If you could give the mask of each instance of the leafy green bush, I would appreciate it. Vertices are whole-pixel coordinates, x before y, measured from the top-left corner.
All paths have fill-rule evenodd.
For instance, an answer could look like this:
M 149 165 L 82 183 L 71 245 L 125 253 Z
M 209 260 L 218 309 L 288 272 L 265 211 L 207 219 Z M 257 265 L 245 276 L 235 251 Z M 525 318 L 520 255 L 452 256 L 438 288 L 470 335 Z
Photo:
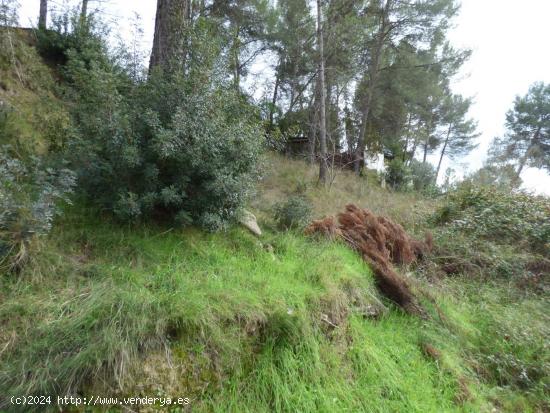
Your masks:
M 274 217 L 280 229 L 300 229 L 306 226 L 310 221 L 312 214 L 312 207 L 306 198 L 301 195 L 294 195 L 289 197 L 287 201 L 279 203 L 274 206 Z
M 54 218 L 59 212 L 58 205 L 60 201 L 70 203 L 68 196 L 72 191 L 75 182 L 73 173 L 67 169 L 54 169 L 46 165 L 39 158 L 34 158 L 29 166 L 9 155 L 9 147 L 3 147 L 0 151 L 0 263 L 12 270 L 20 268 L 29 257 L 31 246 L 38 236 L 46 234 L 50 231 Z
M 492 187 L 481 187 L 469 184 L 464 184 L 448 195 L 445 205 L 438 210 L 434 216 L 434 221 L 439 224 L 447 224 L 451 227 L 481 238 L 493 240 L 498 243 L 505 243 L 527 248 L 547 255 L 550 255 L 550 199 L 540 196 L 535 196 L 521 192 L 512 192 Z
M 412 160 L 409 166 L 414 189 L 418 191 L 425 191 L 423 190 L 433 191 L 435 184 L 435 172 L 434 167 L 430 164 L 421 162 L 416 160 Z
M 395 158 L 389 162 L 386 168 L 385 174 L 385 178 L 388 185 L 393 189 L 397 190 L 401 190 L 406 189 L 411 181 L 411 171 L 404 162 L 397 158 Z
M 194 57 L 201 62 L 187 61 L 188 74 L 178 73 L 171 74 L 154 71 L 145 82 L 134 78 L 123 63 L 110 56 L 90 60 L 88 56 L 101 52 L 95 43 L 90 43 L 91 51 L 84 47 L 69 50 L 66 74 L 71 84 L 66 96 L 73 102 L 73 115 L 77 122 L 76 135 L 70 149 L 82 189 L 90 199 L 111 211 L 122 221 L 133 222 L 155 218 L 181 224 L 196 224 L 210 230 L 220 230 L 237 217 L 239 210 L 251 192 L 258 169 L 258 161 L 262 146 L 262 138 L 256 113 L 228 82 L 228 77 L 218 60 L 222 58 L 211 37 L 204 36 L 201 31 L 212 29 L 205 25 L 197 24 L 197 31 L 191 39 Z M 202 69 L 195 71 L 195 64 Z
M 37 48 L 42 57 L 50 63 L 62 66 L 68 63 L 71 51 L 76 51 L 89 63 L 93 61 L 100 62 L 104 62 L 108 60 L 107 46 L 103 39 L 108 33 L 108 28 L 96 21 L 94 14 L 89 14 L 83 22 L 80 16 L 80 10 L 74 8 L 61 12 L 53 12 L 51 16 L 51 26 L 48 30 L 43 29 L 39 29 L 35 31 L 37 42 Z
M 395 158 L 390 161 L 386 168 L 385 175 L 386 182 L 392 189 L 405 191 L 404 190 L 413 189 L 417 191 L 423 191 L 427 190 L 431 193 L 434 192 L 435 182 L 435 172 L 433 166 L 428 163 L 423 163 L 414 159 L 408 164 L 404 163 L 400 158 Z

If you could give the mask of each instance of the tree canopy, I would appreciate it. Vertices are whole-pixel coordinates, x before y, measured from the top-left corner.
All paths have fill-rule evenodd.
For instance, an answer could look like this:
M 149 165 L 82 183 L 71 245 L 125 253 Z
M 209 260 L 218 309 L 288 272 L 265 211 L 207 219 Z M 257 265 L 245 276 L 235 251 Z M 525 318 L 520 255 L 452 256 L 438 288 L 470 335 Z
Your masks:
M 525 166 L 539 168 L 550 171 L 550 85 L 540 82 L 531 85 L 526 96 L 517 96 L 512 107 L 506 116 L 506 134 L 502 137 L 496 138 L 493 144 L 493 159 L 504 161 L 516 165 L 516 174 L 519 178 Z

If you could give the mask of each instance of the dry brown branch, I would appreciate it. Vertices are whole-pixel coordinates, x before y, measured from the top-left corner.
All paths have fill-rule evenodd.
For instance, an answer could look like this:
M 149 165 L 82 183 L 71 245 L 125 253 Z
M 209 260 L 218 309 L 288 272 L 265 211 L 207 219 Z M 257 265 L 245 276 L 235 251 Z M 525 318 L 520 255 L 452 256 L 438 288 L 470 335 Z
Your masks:
M 385 217 L 377 216 L 367 209 L 362 209 L 352 204 L 345 206 L 345 211 L 339 214 L 337 218 L 330 216 L 320 220 L 313 221 L 306 229 L 306 234 L 319 234 L 334 239 L 342 239 L 352 248 L 357 251 L 370 266 L 375 276 L 377 286 L 382 293 L 409 313 L 416 314 L 423 314 L 423 310 L 418 303 L 406 280 L 395 271 L 393 264 L 410 264 L 416 260 L 421 258 L 433 248 L 433 240 L 431 234 L 426 234 L 425 241 L 414 240 L 406 233 L 402 226 Z

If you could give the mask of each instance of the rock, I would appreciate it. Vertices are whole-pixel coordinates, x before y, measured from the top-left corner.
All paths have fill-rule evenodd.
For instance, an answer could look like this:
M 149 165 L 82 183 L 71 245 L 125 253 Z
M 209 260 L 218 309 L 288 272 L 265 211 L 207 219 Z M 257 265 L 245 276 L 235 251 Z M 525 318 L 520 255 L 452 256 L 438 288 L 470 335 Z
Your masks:
M 359 314 L 360 314 L 366 319 L 377 319 L 387 312 L 387 308 L 386 308 L 382 305 L 377 305 L 369 304 L 360 308 L 359 309 Z
M 251 231 L 254 235 L 259 236 L 263 235 L 262 234 L 260 227 L 259 228 L 255 215 L 250 212 L 246 210 L 244 210 L 242 215 L 239 221 L 241 225 L 242 225 Z

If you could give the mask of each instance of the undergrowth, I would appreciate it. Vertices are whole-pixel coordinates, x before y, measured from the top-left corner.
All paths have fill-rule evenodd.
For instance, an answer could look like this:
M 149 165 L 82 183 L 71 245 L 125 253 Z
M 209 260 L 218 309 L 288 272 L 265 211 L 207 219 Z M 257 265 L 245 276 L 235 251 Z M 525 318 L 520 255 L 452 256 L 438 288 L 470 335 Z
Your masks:
M 97 223 L 96 214 L 74 209 L 56 226 L 40 256 L 17 277 L 2 276 L 0 292 L 0 394 L 114 394 L 123 395 L 180 394 L 191 398 L 194 411 L 387 411 L 387 406 L 403 411 L 461 410 L 453 400 L 458 389 L 455 374 L 442 374 L 436 362 L 424 356 L 421 345 L 422 321 L 394 310 L 383 316 L 387 303 L 378 296 L 370 272 L 361 259 L 343 245 L 317 240 L 309 240 L 292 232 L 269 234 L 261 242 L 239 228 L 225 234 L 207 234 L 191 229 L 184 231 L 150 227 L 119 227 L 105 219 Z M 171 369 L 179 374 L 172 376 L 165 372 Z M 483 405 L 482 398 L 469 403 Z
M 512 192 L 494 187 L 486 187 L 464 184 L 448 195 L 445 204 L 434 215 L 433 220 L 438 224 L 445 224 L 454 229 L 484 240 L 489 240 L 502 244 L 515 244 L 520 248 L 529 251 L 534 251 L 550 257 L 550 200 L 543 196 L 537 196 L 520 192 Z
M 276 232 L 271 201 L 284 185 L 299 181 L 279 168 L 264 178 L 262 192 L 253 204 L 265 233 L 260 240 L 238 227 L 225 233 L 209 234 L 190 228 L 184 230 L 152 225 L 122 226 L 77 202 L 56 224 L 36 256 L 17 276 L 2 274 L 0 282 L 0 409 L 13 410 L 5 396 L 21 394 L 60 394 L 190 397 L 192 411 L 217 412 L 386 412 L 390 411 L 425 412 L 457 411 L 472 412 L 543 412 L 549 409 L 548 301 L 543 290 L 529 287 L 518 288 L 518 278 L 504 275 L 519 251 L 509 244 L 489 243 L 458 231 L 453 235 L 444 227 L 436 229 L 436 251 L 424 267 L 402 268 L 428 315 L 425 319 L 405 314 L 378 295 L 370 270 L 357 254 L 336 242 L 306 238 L 297 231 Z M 301 191 L 312 203 L 315 217 L 343 202 L 358 198 L 359 204 L 385 213 L 408 228 L 420 231 L 434 206 L 412 194 L 393 194 L 355 179 L 343 187 L 337 184 L 327 192 L 306 181 Z M 449 274 L 442 272 L 443 252 L 461 258 L 464 268 Z M 298 173 L 308 167 L 292 161 L 280 161 Z M 520 251 L 528 262 L 534 257 L 527 251 Z

